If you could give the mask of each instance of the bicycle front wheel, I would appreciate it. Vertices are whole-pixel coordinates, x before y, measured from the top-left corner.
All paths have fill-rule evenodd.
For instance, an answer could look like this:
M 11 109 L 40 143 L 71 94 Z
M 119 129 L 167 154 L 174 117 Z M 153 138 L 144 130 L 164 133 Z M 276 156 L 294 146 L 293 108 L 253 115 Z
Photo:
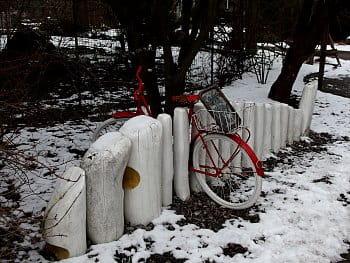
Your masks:
M 203 138 L 198 137 L 195 142 L 192 157 L 193 167 L 196 172 L 196 176 L 202 188 L 211 199 L 222 206 L 233 209 L 245 209 L 251 207 L 257 200 L 261 192 L 262 182 L 262 178 L 258 175 L 256 166 L 251 158 L 242 145 L 245 142 L 239 139 L 234 139 L 224 135 L 218 134 L 207 134 Z
M 120 128 L 129 118 L 110 118 L 103 122 L 99 125 L 98 126 L 94 132 L 91 139 L 93 143 L 95 141 L 99 138 L 99 137 L 108 132 L 118 131 Z

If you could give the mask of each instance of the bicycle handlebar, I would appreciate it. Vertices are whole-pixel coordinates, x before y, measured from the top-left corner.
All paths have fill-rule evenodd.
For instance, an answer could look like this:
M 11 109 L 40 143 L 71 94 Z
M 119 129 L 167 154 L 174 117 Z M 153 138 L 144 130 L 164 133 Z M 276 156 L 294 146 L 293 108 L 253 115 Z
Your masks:
M 187 106 L 195 104 L 196 102 L 200 100 L 200 95 L 190 95 L 182 94 L 184 95 L 172 96 L 171 99 L 172 101 L 178 104 L 180 105 L 178 106 L 184 105 L 182 106 Z
M 135 73 L 136 77 L 136 78 L 138 82 L 138 87 L 134 92 L 133 94 L 135 101 L 139 101 L 138 100 L 140 96 L 143 92 L 144 88 L 144 84 L 142 78 L 141 80 L 140 74 L 142 71 L 142 67 L 141 65 L 137 68 L 136 75 Z
M 182 94 L 184 95 L 172 96 L 171 99 L 172 101 L 180 106 L 188 106 L 193 105 L 198 101 L 200 100 L 200 95 L 190 95 Z M 140 75 L 142 71 L 142 65 L 139 65 L 136 71 L 136 78 L 138 82 L 138 88 L 134 91 L 133 96 L 135 101 L 141 101 L 145 100 L 143 92 L 144 88 L 144 84 L 142 79 Z
M 143 83 L 142 78 L 141 80 L 140 74 L 142 70 L 142 65 L 139 65 L 136 72 L 136 77 L 138 81 L 139 85 L 141 83 Z

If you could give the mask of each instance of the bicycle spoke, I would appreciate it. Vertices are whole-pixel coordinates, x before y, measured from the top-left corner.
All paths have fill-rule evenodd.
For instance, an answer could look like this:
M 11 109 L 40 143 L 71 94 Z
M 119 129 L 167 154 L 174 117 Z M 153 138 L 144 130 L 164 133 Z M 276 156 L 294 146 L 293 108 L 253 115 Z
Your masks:
M 199 176 L 198 179 L 202 187 L 211 198 L 218 203 L 232 208 L 239 207 L 247 207 L 252 205 L 255 201 L 261 188 L 261 179 L 257 174 L 254 164 L 248 154 L 241 148 L 241 144 L 236 143 L 233 139 L 223 135 L 210 134 L 205 136 L 203 140 L 198 140 L 193 152 L 193 166 L 197 174 L 205 174 L 210 176 Z M 200 150 L 202 153 L 201 157 L 198 157 Z M 199 159 L 202 162 L 199 164 Z
M 224 168 L 239 154 L 240 150 L 238 144 L 236 148 L 229 158 L 225 161 L 224 156 L 223 158 L 222 154 L 219 149 L 218 145 L 217 145 L 212 141 L 211 141 L 213 148 L 214 146 L 215 151 L 219 158 L 222 164 L 222 167 L 218 169 L 222 170 Z

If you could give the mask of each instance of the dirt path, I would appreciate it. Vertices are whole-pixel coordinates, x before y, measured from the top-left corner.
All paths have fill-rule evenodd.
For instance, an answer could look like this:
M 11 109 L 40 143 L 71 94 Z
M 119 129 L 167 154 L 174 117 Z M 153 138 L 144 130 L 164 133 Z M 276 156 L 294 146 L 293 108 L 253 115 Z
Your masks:
M 350 98 L 350 75 L 346 76 L 342 76 L 337 78 L 324 78 L 323 84 L 321 90 L 320 88 L 321 91 L 344 97 Z M 313 80 L 317 80 L 318 76 L 318 73 L 312 73 L 304 77 L 304 83 L 307 83 Z
M 321 91 L 334 94 L 336 95 L 345 97 L 350 98 L 350 76 L 346 76 L 348 77 L 343 77 L 335 79 L 325 78 L 324 81 L 323 86 L 321 89 Z
M 338 55 L 340 59 L 349 60 L 350 60 L 350 52 L 348 51 L 339 51 L 338 49 Z

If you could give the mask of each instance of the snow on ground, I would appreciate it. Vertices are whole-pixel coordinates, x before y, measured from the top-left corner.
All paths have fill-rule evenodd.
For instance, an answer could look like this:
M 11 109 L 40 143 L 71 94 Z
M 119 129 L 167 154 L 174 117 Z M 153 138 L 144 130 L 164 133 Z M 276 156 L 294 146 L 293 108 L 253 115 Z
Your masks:
M 81 46 L 87 47 L 93 49 L 101 49 L 105 51 L 106 52 L 112 52 L 116 50 L 116 48 L 120 48 L 121 46 L 119 42 L 115 41 L 115 39 L 107 39 L 103 40 L 96 38 L 97 39 L 93 38 L 79 37 L 76 39 L 78 40 L 78 44 L 81 48 Z M 56 47 L 74 48 L 75 46 L 75 38 L 73 37 L 51 36 L 51 40 Z
M 164 209 L 160 217 L 152 221 L 155 226 L 153 230 L 138 229 L 130 234 L 122 236 L 118 241 L 92 246 L 86 255 L 62 261 L 67 263 L 90 262 L 112 262 L 116 251 L 132 256 L 132 263 L 142 258 L 148 258 L 150 254 L 170 252 L 177 258 L 188 258 L 187 262 L 202 262 L 208 259 L 217 262 L 327 262 L 339 260 L 339 255 L 348 249 L 343 240 L 350 240 L 350 207 L 340 200 L 340 195 L 350 200 L 350 141 L 337 141 L 326 146 L 328 152 L 316 153 L 306 153 L 300 156 L 289 156 L 290 161 L 280 165 L 267 175 L 263 182 L 263 191 L 267 194 L 258 200 L 261 210 L 259 223 L 252 223 L 236 217 L 227 221 L 222 229 L 216 232 L 193 225 L 181 225 L 177 222 L 183 218 L 168 209 Z M 86 149 L 89 144 L 90 129 L 95 125 L 87 121 L 82 124 L 67 123 L 41 129 L 30 133 L 30 128 L 23 129 L 18 141 L 32 145 L 29 139 L 34 138 L 37 149 L 55 155 L 47 154 L 43 162 L 60 162 L 58 173 L 69 166 L 80 162 L 74 156 L 74 151 L 67 151 L 68 148 Z M 317 132 L 328 132 L 336 136 L 350 135 L 350 99 L 318 92 L 314 116 L 311 128 Z M 223 91 L 232 100 L 261 100 L 267 96 L 268 89 L 279 73 L 281 61 L 276 60 L 266 85 L 257 84 L 255 75 L 248 73 L 244 75 L 243 79 L 235 82 Z M 47 202 L 54 182 L 32 176 L 31 179 L 35 190 L 47 192 L 44 196 Z M 303 86 L 303 77 L 309 73 L 317 71 L 317 65 L 304 65 L 295 84 L 294 93 L 300 96 Z M 248 248 L 245 254 L 236 254 L 233 258 L 223 255 L 223 248 L 229 243 L 236 243 Z M 342 61 L 342 68 L 326 67 L 326 77 L 335 77 L 341 74 L 349 74 L 350 62 Z M 22 204 L 25 209 L 40 211 L 46 205 L 43 200 L 35 202 L 27 200 Z M 47 262 L 39 254 L 37 250 L 29 251 L 31 260 L 37 262 Z M 332 184 L 324 183 L 321 178 L 327 178 Z M 292 149 L 286 148 L 287 154 Z M 67 164 L 70 159 L 72 163 Z M 150 244 L 147 240 L 154 242 Z
M 2 35 L 1 33 L 0 38 L 0 51 L 5 48 L 7 41 L 7 36 L 6 35 Z
M 340 51 L 350 51 L 350 47 L 349 45 L 339 44 L 335 44 L 335 48 Z M 327 49 L 331 49 L 331 47 L 327 46 Z
M 95 36 L 91 35 L 88 37 L 78 37 L 77 39 L 79 47 L 85 47 L 89 48 L 93 50 L 99 49 L 105 51 L 106 53 L 110 53 L 114 52 L 121 47 L 120 42 L 115 40 L 118 35 L 116 30 L 109 30 L 107 31 L 99 31 Z M 74 37 L 52 36 L 51 35 L 50 40 L 56 47 L 61 48 L 75 48 L 76 45 Z M 7 41 L 7 35 L 0 35 L 0 51 L 5 48 Z M 99 37 L 104 35 L 106 39 L 101 40 Z
M 26 181 L 24 185 L 21 189 L 21 195 L 28 197 L 23 199 L 22 204 L 23 213 L 27 212 L 40 213 L 43 207 L 46 207 L 47 202 L 51 196 L 56 178 L 54 174 L 50 174 L 50 169 L 53 168 L 53 172 L 60 177 L 66 169 L 74 165 L 79 165 L 79 158 L 77 154 L 85 150 L 90 144 L 90 140 L 89 135 L 94 125 L 87 121 L 80 123 L 70 121 L 66 123 L 44 128 L 35 128 L 31 127 L 23 128 L 20 132 L 20 136 L 16 136 L 13 143 L 17 144 L 17 149 L 35 157 L 38 162 L 38 167 L 26 173 Z M 18 178 L 19 181 L 23 180 L 23 176 L 15 171 L 4 168 L 3 172 Z

